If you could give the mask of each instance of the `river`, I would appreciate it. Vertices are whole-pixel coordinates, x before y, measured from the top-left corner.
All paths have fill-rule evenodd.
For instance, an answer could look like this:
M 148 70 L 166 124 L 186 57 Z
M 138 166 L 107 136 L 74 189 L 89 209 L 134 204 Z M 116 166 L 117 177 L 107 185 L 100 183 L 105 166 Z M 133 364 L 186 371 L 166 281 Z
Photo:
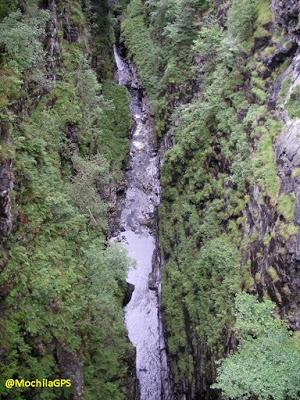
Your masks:
M 136 347 L 136 369 L 140 390 L 140 400 L 171 400 L 164 341 L 159 311 L 160 276 L 159 265 L 153 265 L 159 258 L 155 257 L 157 244 L 156 219 L 156 212 L 160 199 L 159 170 L 159 159 L 156 149 L 153 125 L 147 102 L 141 89 L 133 66 L 121 58 L 117 48 L 115 46 L 114 53 L 117 69 L 117 79 L 119 84 L 127 87 L 131 97 L 131 111 L 134 121 L 130 139 L 130 154 L 128 167 L 126 175 L 127 189 L 121 215 L 121 226 L 118 239 L 127 250 L 130 257 L 136 264 L 128 270 L 127 282 L 135 286 L 130 302 L 125 308 L 125 321 L 130 341 Z

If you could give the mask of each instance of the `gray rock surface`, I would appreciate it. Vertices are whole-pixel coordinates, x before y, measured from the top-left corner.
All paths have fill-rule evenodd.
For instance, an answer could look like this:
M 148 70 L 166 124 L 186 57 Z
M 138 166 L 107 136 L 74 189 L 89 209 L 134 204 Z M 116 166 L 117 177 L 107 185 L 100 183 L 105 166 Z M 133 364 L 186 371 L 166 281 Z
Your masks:
M 62 344 L 58 342 L 57 345 L 57 357 L 62 376 L 61 379 L 70 379 L 72 383 L 73 395 L 73 400 L 83 400 L 84 385 L 83 368 L 83 360 L 81 360 L 77 353 L 73 353 L 66 349 Z
M 271 0 L 271 6 L 275 16 L 277 23 L 285 29 L 286 33 L 288 33 L 292 40 L 300 44 L 300 0 Z
M 12 213 L 11 194 L 13 189 L 14 183 L 14 179 L 12 169 L 12 161 L 8 158 L 0 161 L 0 243 L 3 243 L 7 238 L 11 232 L 13 224 L 12 217 Z M 7 123 L 3 122 L 0 125 L 0 143 L 7 143 L 9 140 L 9 127 Z
M 13 187 L 13 178 L 11 168 L 11 160 L 7 160 L 0 163 L 0 243 L 4 241 L 9 235 L 12 229 L 12 221 L 11 198 L 11 194 Z

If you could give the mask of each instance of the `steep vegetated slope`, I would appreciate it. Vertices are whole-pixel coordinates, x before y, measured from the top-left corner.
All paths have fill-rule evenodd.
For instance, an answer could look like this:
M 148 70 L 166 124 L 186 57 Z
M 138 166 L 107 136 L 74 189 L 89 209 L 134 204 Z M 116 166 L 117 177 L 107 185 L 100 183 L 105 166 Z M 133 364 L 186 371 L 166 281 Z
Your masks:
M 123 169 L 128 154 L 128 132 L 132 123 L 129 112 L 129 97 L 127 91 L 113 82 L 112 48 L 117 21 L 112 15 L 122 19 L 121 40 L 135 63 L 152 107 L 158 138 L 166 152 L 161 170 L 162 198 L 159 214 L 160 240 L 163 263 L 162 302 L 167 348 L 176 399 L 254 398 L 283 400 L 299 398 L 300 319 L 299 278 L 300 246 L 300 169 L 299 147 L 300 111 L 299 0 L 151 0 L 145 1 L 63 0 L 0 0 L 0 213 L 1 265 L 0 287 L 1 305 L 1 378 L 72 377 L 73 390 L 7 390 L 0 386 L 0 397 L 6 399 L 134 399 L 136 395 L 132 364 L 134 355 L 126 337 L 122 316 L 127 261 L 120 249 L 107 245 L 107 237 L 114 229 L 117 197 L 124 189 Z
M 114 214 L 117 192 L 124 184 L 121 169 L 126 161 L 128 149 L 128 132 L 132 123 L 129 111 L 129 98 L 126 88 L 115 85 L 112 49 L 114 38 L 106 1 L 48 0 L 4 1 L 0 1 L 0 118 L 1 145 L 0 150 L 0 210 L 1 262 L 0 293 L 1 297 L 0 348 L 1 378 L 50 379 L 70 377 L 73 383 L 73 389 L 37 390 L 19 389 L 7 390 L 1 382 L 0 397 L 4 399 L 122 399 L 131 397 L 127 389 L 133 390 L 134 384 L 128 379 L 132 370 L 127 366 L 134 361 L 134 353 L 127 340 L 123 321 L 122 306 L 125 290 L 125 276 L 128 264 L 126 257 L 118 247 L 107 246 L 108 216 Z
M 254 398 L 269 399 L 299 398 L 299 337 L 297 332 L 300 328 L 299 287 L 299 137 L 299 59 L 297 55 L 299 40 L 299 1 L 236 0 L 228 1 L 185 0 L 155 1 L 131 0 L 122 25 L 124 42 L 135 62 L 150 98 L 156 119 L 157 135 L 172 148 L 166 153 L 161 172 L 163 193 L 160 211 L 160 241 L 164 265 L 162 300 L 169 360 L 173 376 L 176 399 Z M 218 361 L 229 355 L 220 367 L 217 384 L 212 388 L 211 384 L 216 381 Z

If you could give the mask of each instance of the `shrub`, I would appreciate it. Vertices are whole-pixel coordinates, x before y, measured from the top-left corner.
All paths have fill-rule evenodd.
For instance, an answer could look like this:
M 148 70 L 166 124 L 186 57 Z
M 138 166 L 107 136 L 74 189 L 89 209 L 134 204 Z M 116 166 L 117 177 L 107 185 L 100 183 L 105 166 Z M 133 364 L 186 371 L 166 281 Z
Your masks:
M 300 85 L 297 85 L 292 91 L 292 92 L 287 103 L 287 109 L 290 117 L 293 118 L 300 118 Z
M 146 25 L 144 20 L 143 7 L 141 0 L 132 0 L 127 9 L 127 13 L 122 25 L 122 37 L 126 45 L 138 68 L 142 82 L 147 92 L 151 99 L 155 99 L 157 92 L 158 84 L 157 71 L 158 65 L 157 50 L 150 36 L 150 32 Z
M 240 341 L 237 351 L 227 357 L 218 369 L 217 383 L 212 386 L 216 389 L 221 389 L 226 399 L 249 399 L 254 397 L 260 400 L 273 400 L 298 399 L 300 392 L 299 382 L 300 366 L 300 347 L 289 331 L 287 325 L 272 315 L 274 304 L 269 300 L 259 303 L 254 296 L 244 293 L 236 296 L 236 318 L 235 329 Z
M 257 7 L 259 3 L 259 0 L 233 0 L 228 15 L 228 24 L 227 22 L 229 33 L 232 38 L 236 38 L 241 44 L 246 41 L 250 38 L 253 32 L 257 15 Z
M 294 219 L 295 209 L 295 196 L 292 194 L 282 194 L 278 202 L 278 211 L 285 219 L 287 223 L 292 223 Z
M 5 49 L 10 61 L 10 65 L 17 69 L 21 72 L 33 65 L 39 64 L 43 57 L 43 51 L 42 44 L 39 39 L 44 32 L 45 23 L 49 20 L 49 13 L 45 11 L 41 11 L 31 18 L 24 19 L 20 10 L 17 11 L 12 13 L 1 22 L 0 27 L 0 43 L 5 46 Z

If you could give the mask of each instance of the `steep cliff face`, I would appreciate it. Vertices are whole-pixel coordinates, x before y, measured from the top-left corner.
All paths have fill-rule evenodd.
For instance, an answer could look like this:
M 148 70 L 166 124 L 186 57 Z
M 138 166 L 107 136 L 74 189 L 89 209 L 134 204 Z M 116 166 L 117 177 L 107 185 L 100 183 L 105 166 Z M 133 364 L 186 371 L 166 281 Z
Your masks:
M 256 229 L 257 235 L 256 240 L 250 244 L 247 256 L 251 264 L 251 272 L 255 282 L 255 290 L 262 298 L 266 293 L 277 304 L 281 317 L 288 320 L 292 329 L 299 330 L 299 299 L 299 245 L 300 241 L 299 230 L 299 184 L 297 174 L 299 166 L 299 113 L 290 109 L 297 101 L 295 96 L 299 82 L 299 57 L 297 48 L 295 48 L 295 57 L 289 58 L 281 75 L 276 79 L 273 88 L 277 88 L 276 105 L 276 116 L 282 123 L 282 129 L 274 140 L 273 145 L 277 179 L 276 196 L 272 201 L 261 188 L 255 185 L 250 193 L 250 200 L 247 206 L 247 219 L 246 232 L 251 236 Z M 297 29 L 299 14 L 299 2 L 290 2 L 286 3 L 273 1 L 272 7 L 276 20 L 288 35 L 288 39 L 294 43 L 299 43 L 299 33 Z
M 289 35 L 291 39 L 299 44 L 300 37 L 299 22 L 300 17 L 299 16 L 299 0 L 291 1 L 272 0 L 271 5 L 273 11 L 277 22 L 280 26 L 284 28 L 285 32 Z
M 299 120 L 298 106 L 299 96 L 298 83 L 299 1 L 216 1 L 154 2 L 131 0 L 123 24 L 123 39 L 138 68 L 145 87 L 150 94 L 157 125 L 157 132 L 170 150 L 166 152 L 161 172 L 162 202 L 160 209 L 160 238 L 164 271 L 162 286 L 163 308 L 169 359 L 172 370 L 176 399 L 213 399 L 222 398 L 221 392 L 210 388 L 215 379 L 218 361 L 237 348 L 238 342 L 234 327 L 235 316 L 234 301 L 236 294 L 241 290 L 262 298 L 270 298 L 277 306 L 277 312 L 293 330 L 299 330 L 299 246 L 298 141 Z
M 294 333 L 286 338 L 296 342 L 300 328 L 300 139 L 300 55 L 299 0 L 237 0 L 103 1 L 51 0 L 26 2 L 15 0 L 9 3 L 0 0 L 0 165 L 1 325 L 1 377 L 70 377 L 74 383 L 71 391 L 57 390 L 60 399 L 115 400 L 136 398 L 135 353 L 127 341 L 121 307 L 129 301 L 131 287 L 126 293 L 125 275 L 128 262 L 121 250 L 108 245 L 106 237 L 113 233 L 119 216 L 118 199 L 124 195 L 125 185 L 123 172 L 128 153 L 128 136 L 132 123 L 127 90 L 114 82 L 113 46 L 114 36 L 113 27 L 121 21 L 120 38 L 123 50 L 133 59 L 148 97 L 156 127 L 162 162 L 161 169 L 162 200 L 159 212 L 160 246 L 164 269 L 162 279 L 162 308 L 167 349 L 175 400 L 222 399 L 222 392 L 210 386 L 215 382 L 220 359 L 240 352 L 234 302 L 238 292 L 250 293 L 261 300 L 269 298 L 276 306 L 276 314 L 286 321 Z M 20 391 L 16 395 L 26 399 L 40 399 L 41 393 Z M 7 399 L 15 398 L 15 393 L 0 387 L 0 395 Z
M 72 389 L 57 389 L 56 393 L 18 389 L 10 391 L 1 386 L 0 396 L 7 399 L 19 397 L 30 399 L 48 398 L 75 399 L 134 399 L 136 382 L 134 363 L 135 352 L 129 344 L 123 322 L 123 304 L 126 291 L 125 277 L 128 264 L 126 256 L 120 249 L 107 243 L 108 222 L 115 209 L 118 188 L 124 185 L 123 167 L 128 156 L 128 133 L 132 123 L 129 108 L 129 97 L 127 90 L 114 82 L 114 67 L 112 53 L 114 38 L 106 1 L 64 1 L 56 0 L 21 2 L 17 0 L 9 3 L 0 1 L 0 70 L 1 79 L 0 100 L 0 221 L 1 263 L 0 291 L 1 295 L 1 378 L 48 379 L 71 378 Z
M 0 230 L 0 238 L 1 242 L 4 242 L 11 232 L 12 228 L 12 222 L 11 199 L 11 193 L 13 189 L 13 181 L 14 181 L 11 167 L 12 161 L 3 155 L 2 157 L 7 159 L 2 160 L 0 166 Z M 2 146 L 8 145 L 9 137 L 9 127 L 7 123 L 3 122 L 0 128 L 0 135 Z

